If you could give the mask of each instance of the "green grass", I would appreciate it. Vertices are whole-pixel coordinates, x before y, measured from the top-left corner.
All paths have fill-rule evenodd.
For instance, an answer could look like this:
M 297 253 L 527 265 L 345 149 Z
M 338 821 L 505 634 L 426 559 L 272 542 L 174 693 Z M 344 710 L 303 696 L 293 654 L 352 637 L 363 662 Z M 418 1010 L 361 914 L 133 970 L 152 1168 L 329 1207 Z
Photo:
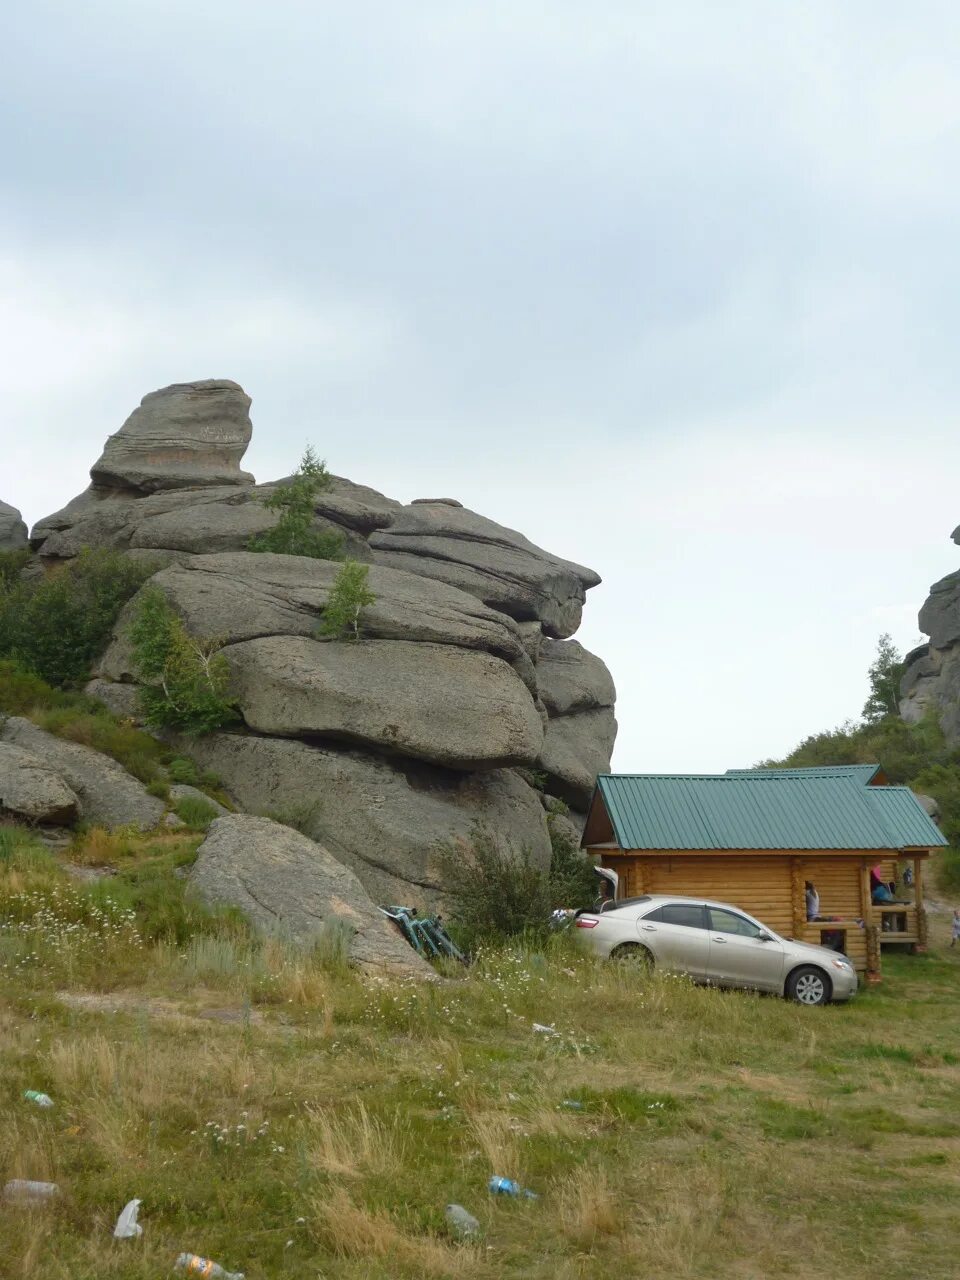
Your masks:
M 399 1280 L 409 1277 L 669 1277 L 948 1276 L 957 1238 L 955 1203 L 960 1160 L 959 957 L 942 950 L 941 921 L 928 957 L 884 956 L 885 982 L 848 1006 L 811 1010 L 598 965 L 556 941 L 542 951 L 518 946 L 482 951 L 470 973 L 436 984 L 362 980 L 343 965 L 342 940 L 329 935 L 310 955 L 252 935 L 242 920 L 194 902 L 183 874 L 195 855 L 199 834 L 84 833 L 66 858 L 113 872 L 93 885 L 79 884 L 21 829 L 0 828 L 0 1043 L 0 1181 L 21 1176 L 57 1181 L 63 1197 L 40 1214 L 0 1205 L 0 1274 L 23 1280 L 163 1276 L 185 1248 L 257 1277 Z M 462 1246 L 447 1235 L 442 1207 L 455 1200 L 481 1220 L 482 1241 Z M 109 1233 L 123 1203 L 141 1196 L 142 1241 L 115 1244 Z M 485 1190 L 491 1173 L 512 1175 L 541 1195 L 537 1202 L 494 1201 Z M 45 1089 L 57 1104 L 45 1113 L 21 1100 L 24 1088 Z M 533 1021 L 554 1025 L 557 1036 L 535 1035 Z

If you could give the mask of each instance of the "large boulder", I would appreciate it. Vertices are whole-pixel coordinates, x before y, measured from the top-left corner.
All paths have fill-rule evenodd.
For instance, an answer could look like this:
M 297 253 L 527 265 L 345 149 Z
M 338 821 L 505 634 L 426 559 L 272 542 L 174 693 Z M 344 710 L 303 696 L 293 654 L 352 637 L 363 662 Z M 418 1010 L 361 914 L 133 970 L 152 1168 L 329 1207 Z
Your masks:
M 516 850 L 526 849 L 536 865 L 549 866 L 551 843 L 539 794 L 510 769 L 466 774 L 412 762 L 393 761 L 353 750 L 335 750 L 298 741 L 219 732 L 184 744 L 199 765 L 216 773 L 235 802 L 246 811 L 269 815 L 298 827 L 355 871 L 368 892 L 379 902 L 430 902 L 442 896 L 446 884 L 438 849 L 468 836 L 476 823 L 482 823 Z
M 616 694 L 614 683 L 606 664 L 575 640 L 560 641 L 544 638 L 540 645 L 537 660 L 537 676 L 540 695 L 551 717 L 568 715 L 581 711 L 614 706 Z
M 576 810 L 585 810 L 591 799 L 597 775 L 609 771 L 618 726 L 612 708 L 599 708 L 573 715 L 553 718 L 547 722 L 541 755 L 537 767 L 547 775 L 547 790 L 561 798 Z
M 212 379 L 168 386 L 145 396 L 117 433 L 108 438 L 101 458 L 91 468 L 91 481 L 100 488 L 131 489 L 142 493 L 207 485 L 253 484 L 253 477 L 240 470 L 240 462 L 251 439 L 250 398 L 236 382 Z
M 19 510 L 4 502 L 0 501 L 0 551 L 17 551 L 26 548 L 28 544 L 27 533 L 27 528 L 21 517 Z
M 36 755 L 8 742 L 0 741 L 0 811 L 29 822 L 67 824 L 75 820 L 78 815 L 80 804 L 77 796 L 58 773 Z
M 220 638 L 229 645 L 270 635 L 314 636 L 327 599 L 341 566 L 334 562 L 281 555 L 245 552 L 195 557 L 161 571 L 150 583 L 162 589 L 193 635 Z M 487 651 L 512 663 L 529 687 L 534 673 L 516 624 L 465 593 L 438 582 L 374 565 L 369 568 L 368 585 L 376 600 L 363 613 L 363 631 L 367 637 L 442 644 Z M 118 620 L 114 640 L 99 666 L 103 675 L 117 682 L 135 679 L 128 639 L 129 623 L 138 606 L 135 599 Z
M 499 657 L 454 646 L 389 640 L 323 642 L 299 636 L 272 636 L 231 646 L 224 651 L 232 674 L 232 689 L 247 724 L 260 733 L 284 736 L 330 738 L 459 769 L 486 769 L 534 763 L 543 742 L 543 728 L 531 694 L 513 670 Z
M 269 819 L 240 813 L 217 818 L 210 827 L 189 878 L 193 887 L 206 902 L 239 907 L 259 929 L 310 945 L 332 928 L 342 927 L 349 936 L 348 957 L 362 971 L 429 977 L 432 971 L 379 911 L 356 876 L 320 844 L 294 830 Z
M 79 804 L 79 815 L 84 821 L 113 828 L 129 825 L 150 830 L 162 819 L 165 808 L 164 802 L 148 794 L 144 786 L 113 759 L 91 748 L 55 737 L 22 717 L 8 717 L 0 726 L 0 741 L 21 748 L 40 761 L 45 768 L 59 776 L 76 796 Z
M 572 635 L 579 625 L 586 590 L 601 581 L 594 571 L 549 554 L 519 533 L 444 500 L 410 505 L 397 512 L 390 526 L 370 535 L 375 562 L 447 582 L 518 620 L 539 620 L 548 635 L 563 638 Z

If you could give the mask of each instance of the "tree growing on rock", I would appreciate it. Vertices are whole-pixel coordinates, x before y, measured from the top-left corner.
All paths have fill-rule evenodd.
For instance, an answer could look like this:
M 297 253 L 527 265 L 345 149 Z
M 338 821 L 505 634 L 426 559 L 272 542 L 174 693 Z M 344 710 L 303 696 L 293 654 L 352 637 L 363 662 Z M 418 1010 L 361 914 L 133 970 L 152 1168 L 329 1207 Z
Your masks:
M 142 681 L 141 700 L 145 724 L 155 728 L 176 728 L 192 734 L 207 733 L 237 719 L 237 709 L 228 692 L 229 669 L 222 653 L 223 642 L 219 639 L 200 639 L 191 635 L 160 589 L 154 588 L 144 591 L 131 632 L 135 667 Z
M 876 657 L 868 670 L 870 694 L 862 710 L 862 716 L 865 723 L 876 724 L 889 716 L 898 716 L 900 682 L 904 671 L 904 663 L 889 634 L 884 632 L 879 638 Z
M 313 527 L 316 498 L 331 487 L 332 481 L 324 460 L 319 459 L 312 447 L 308 447 L 302 457 L 297 471 L 288 483 L 278 485 L 262 503 L 266 508 L 280 513 L 278 522 L 274 528 L 250 538 L 247 549 L 257 552 L 270 552 L 330 560 L 342 559 L 343 534 Z
M 360 622 L 362 611 L 377 599 L 367 586 L 369 566 L 355 561 L 347 561 L 339 571 L 326 603 L 320 629 L 320 634 L 333 638 L 348 638 L 355 641 L 360 639 Z

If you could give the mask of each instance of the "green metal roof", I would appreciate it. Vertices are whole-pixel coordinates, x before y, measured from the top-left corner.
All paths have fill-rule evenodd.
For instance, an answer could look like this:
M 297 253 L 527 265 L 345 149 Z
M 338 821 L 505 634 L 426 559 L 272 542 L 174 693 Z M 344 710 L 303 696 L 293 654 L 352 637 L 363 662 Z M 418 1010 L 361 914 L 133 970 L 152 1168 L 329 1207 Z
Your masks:
M 865 786 L 870 784 L 882 767 L 878 764 L 852 764 L 850 765 L 806 767 L 802 768 L 765 768 L 761 766 L 750 769 L 728 769 L 725 776 L 737 776 L 754 775 L 760 773 L 767 777 L 773 775 L 788 778 L 823 777 L 844 777 L 849 778 Z
M 897 850 L 910 847 L 930 848 L 948 843 L 908 787 L 867 787 L 851 776 L 769 772 L 762 771 L 721 775 L 600 775 L 591 810 L 599 798 L 607 811 L 620 849 L 688 850 L 693 849 Z

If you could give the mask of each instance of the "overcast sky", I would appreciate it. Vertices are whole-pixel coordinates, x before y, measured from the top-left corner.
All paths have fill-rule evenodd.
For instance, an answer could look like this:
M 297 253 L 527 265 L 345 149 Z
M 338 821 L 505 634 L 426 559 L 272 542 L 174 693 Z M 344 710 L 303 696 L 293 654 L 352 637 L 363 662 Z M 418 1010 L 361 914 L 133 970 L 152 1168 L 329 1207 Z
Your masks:
M 289 472 L 309 441 L 337 472 L 403 499 L 446 494 L 601 572 L 579 638 L 608 662 L 619 689 L 619 770 L 719 770 L 787 751 L 799 738 L 858 714 L 877 634 L 888 629 L 903 649 L 919 640 L 915 615 L 932 581 L 960 566 L 949 532 L 960 522 L 960 362 L 957 357 L 960 94 L 960 6 L 950 2 L 584 1 L 208 0 L 31 0 L 4 12 L 0 117 L 0 494 L 34 522 L 80 491 L 104 441 L 148 391 L 175 381 L 230 376 L 253 396 L 254 439 L 245 464 L 262 480 Z

